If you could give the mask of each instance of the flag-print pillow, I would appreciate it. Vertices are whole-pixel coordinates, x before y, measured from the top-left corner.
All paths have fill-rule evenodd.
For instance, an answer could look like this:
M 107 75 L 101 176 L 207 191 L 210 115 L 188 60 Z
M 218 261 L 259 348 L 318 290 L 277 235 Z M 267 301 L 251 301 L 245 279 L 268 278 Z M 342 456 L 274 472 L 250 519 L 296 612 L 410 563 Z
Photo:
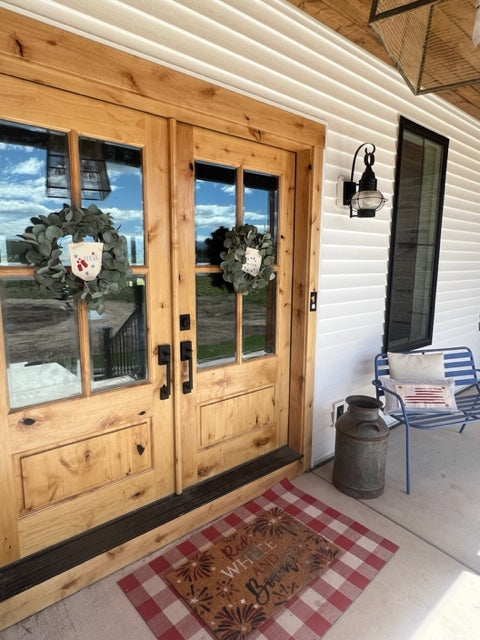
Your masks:
M 434 412 L 455 412 L 457 409 L 454 392 L 455 382 L 453 379 L 447 379 L 425 383 L 420 383 L 408 381 L 402 381 L 386 377 L 381 380 L 383 386 L 399 395 L 402 399 L 407 410 L 416 410 Z M 386 391 L 384 399 L 385 404 L 384 413 L 388 415 L 399 411 L 401 408 L 397 398 Z

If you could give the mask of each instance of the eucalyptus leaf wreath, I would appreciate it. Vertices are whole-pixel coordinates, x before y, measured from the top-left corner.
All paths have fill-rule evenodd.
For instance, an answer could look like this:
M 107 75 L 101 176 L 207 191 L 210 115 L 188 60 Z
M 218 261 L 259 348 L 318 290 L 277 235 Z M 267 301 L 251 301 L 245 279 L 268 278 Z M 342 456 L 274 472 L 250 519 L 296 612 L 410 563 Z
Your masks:
M 227 282 L 232 283 L 235 292 L 247 295 L 259 289 L 266 287 L 270 280 L 275 279 L 275 271 L 273 267 L 275 260 L 272 236 L 269 232 L 262 234 L 258 233 L 257 226 L 246 224 L 234 227 L 225 234 L 224 246 L 225 250 L 220 253 L 221 262 L 220 266 L 223 271 L 223 279 Z
M 35 267 L 34 278 L 42 292 L 47 296 L 60 299 L 72 298 L 77 302 L 85 302 L 89 307 L 101 314 L 105 307 L 105 296 L 119 291 L 125 286 L 130 267 L 127 255 L 127 242 L 125 237 L 120 235 L 114 225 L 111 215 L 103 212 L 93 204 L 85 209 L 65 204 L 60 211 L 30 218 L 33 225 L 27 227 L 19 237 L 31 246 L 24 253 L 24 262 Z M 63 251 L 58 239 L 70 235 L 74 243 L 82 242 L 86 237 L 92 237 L 94 241 L 103 243 L 102 259 L 100 272 L 94 280 L 84 281 L 73 273 L 70 267 L 66 267 L 61 260 Z

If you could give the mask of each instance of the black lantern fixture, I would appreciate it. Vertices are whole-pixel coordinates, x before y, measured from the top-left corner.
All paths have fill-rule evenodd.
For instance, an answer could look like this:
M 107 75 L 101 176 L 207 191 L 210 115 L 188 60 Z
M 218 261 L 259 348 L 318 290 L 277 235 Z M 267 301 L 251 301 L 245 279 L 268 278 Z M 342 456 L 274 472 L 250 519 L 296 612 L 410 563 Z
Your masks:
M 374 173 L 372 167 L 375 161 L 374 153 L 376 149 L 375 145 L 371 143 L 362 143 L 357 149 L 353 158 L 350 181 L 343 181 L 343 205 L 349 206 L 350 210 L 350 217 L 374 217 L 377 211 L 382 208 L 387 199 L 382 194 L 377 188 L 377 181 Z M 357 190 L 357 183 L 354 182 L 354 171 L 356 159 L 361 147 L 365 147 L 364 159 L 365 169 L 359 181 Z M 367 145 L 371 145 L 373 150 L 369 151 Z

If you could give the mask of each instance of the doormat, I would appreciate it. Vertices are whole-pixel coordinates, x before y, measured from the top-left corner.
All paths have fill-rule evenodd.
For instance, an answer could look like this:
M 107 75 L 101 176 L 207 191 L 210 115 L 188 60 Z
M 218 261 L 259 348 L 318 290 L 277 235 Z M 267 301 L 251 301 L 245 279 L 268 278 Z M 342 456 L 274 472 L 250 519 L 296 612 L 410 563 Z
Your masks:
M 254 521 L 257 516 L 268 510 L 279 508 L 339 548 L 340 552 L 321 574 L 294 595 L 256 630 L 249 636 L 249 640 L 316 640 L 322 637 L 375 577 L 399 548 L 396 544 L 370 530 L 363 525 L 298 489 L 286 478 L 257 498 L 179 543 L 124 577 L 118 584 L 158 640 L 210 640 L 216 637 L 185 602 L 168 580 L 168 575 L 179 568 L 195 554 L 206 552 L 214 545 Z M 233 633 L 224 637 L 229 640 L 243 640 L 241 635 Z
M 261 513 L 251 522 L 245 525 L 232 535 L 222 539 L 211 547 L 193 556 L 185 563 L 167 575 L 167 578 L 193 610 L 219 640 L 231 638 L 245 639 L 301 589 L 324 570 L 339 555 L 340 549 L 279 507 Z

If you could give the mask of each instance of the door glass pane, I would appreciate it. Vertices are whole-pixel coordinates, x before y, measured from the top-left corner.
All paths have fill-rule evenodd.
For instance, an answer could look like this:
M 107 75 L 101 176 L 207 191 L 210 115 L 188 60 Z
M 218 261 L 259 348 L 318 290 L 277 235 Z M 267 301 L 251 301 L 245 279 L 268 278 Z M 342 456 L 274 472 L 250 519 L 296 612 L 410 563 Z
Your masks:
M 272 280 L 266 288 L 260 289 L 243 297 L 243 358 L 263 356 L 275 352 L 276 305 L 276 280 Z
M 81 383 L 76 306 L 67 301 L 42 298 L 37 285 L 31 278 L 3 280 L 1 287 L 2 297 L 2 312 L 6 350 L 10 408 L 16 408 L 56 400 L 81 394 Z
M 276 256 L 278 217 L 278 195 L 279 181 L 278 176 L 245 171 L 244 176 L 244 224 L 250 224 L 257 227 L 259 233 L 269 232 L 272 235 Z
M 25 228 L 31 225 L 30 217 L 34 216 L 45 215 L 62 208 L 62 202 L 70 202 L 70 186 L 68 148 L 68 140 L 66 134 L 48 130 L 0 121 L 0 262 L 4 265 L 20 264 L 22 254 L 28 245 L 22 242 L 17 236 L 24 232 Z
M 128 286 L 123 288 L 119 293 L 107 297 L 104 314 L 100 315 L 95 311 L 89 311 L 90 340 L 93 378 L 92 385 L 94 390 L 101 390 L 112 387 L 127 386 L 148 380 L 145 289 L 145 276 L 132 276 L 128 282 Z
M 236 225 L 236 170 L 232 168 L 218 165 L 195 162 L 195 195 L 196 247 L 196 263 L 200 265 L 204 264 L 219 265 L 221 261 L 219 255 L 223 248 L 223 242 L 227 231 Z
M 235 361 L 236 349 L 236 327 L 235 316 L 236 296 L 222 286 L 217 286 L 214 279 L 215 274 L 197 274 L 196 281 L 197 327 L 197 366 L 212 366 L 220 364 L 225 364 Z
M 130 264 L 145 264 L 144 241 L 142 163 L 142 149 L 80 137 L 79 144 L 81 173 L 82 205 L 84 207 L 94 204 L 105 213 L 111 213 L 116 228 L 120 226 L 119 233 L 127 238 Z

